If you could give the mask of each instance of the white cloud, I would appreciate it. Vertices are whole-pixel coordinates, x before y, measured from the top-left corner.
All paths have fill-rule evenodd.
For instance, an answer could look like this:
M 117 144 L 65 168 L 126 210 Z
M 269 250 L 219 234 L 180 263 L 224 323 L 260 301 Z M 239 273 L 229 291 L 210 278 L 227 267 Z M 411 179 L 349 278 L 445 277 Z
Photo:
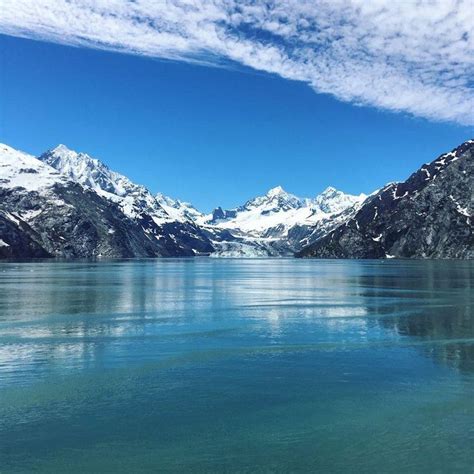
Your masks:
M 0 33 L 71 45 L 98 48 L 154 57 L 217 65 L 234 62 L 259 70 L 277 74 L 288 79 L 307 82 L 316 92 L 332 94 L 340 100 L 395 111 L 401 111 L 434 120 L 451 121 L 466 125 L 474 124 L 474 36 L 472 0 L 170 0 L 3 0 L 0 12 Z

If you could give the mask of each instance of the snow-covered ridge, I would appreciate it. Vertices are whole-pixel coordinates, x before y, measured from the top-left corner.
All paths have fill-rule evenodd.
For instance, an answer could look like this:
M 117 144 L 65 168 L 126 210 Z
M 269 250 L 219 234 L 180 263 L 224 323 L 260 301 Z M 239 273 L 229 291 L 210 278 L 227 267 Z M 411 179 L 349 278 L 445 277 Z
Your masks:
M 155 198 L 162 208 L 166 211 L 169 216 L 178 221 L 190 221 L 197 222 L 202 220 L 203 214 L 198 210 L 190 203 L 181 201 L 177 199 L 176 200 L 161 193 L 156 193 Z
M 334 214 L 338 214 L 357 203 L 365 200 L 366 195 L 352 196 L 330 187 L 315 198 L 301 198 L 287 192 L 280 186 L 272 188 L 264 195 L 249 200 L 240 207 L 227 211 L 216 212 L 212 215 L 205 215 L 188 203 L 173 199 L 160 193 L 154 196 L 143 186 L 133 183 L 129 178 L 111 169 L 101 161 L 85 153 L 77 152 L 61 144 L 37 158 L 2 144 L 0 150 L 2 157 L 0 176 L 4 184 L 8 181 L 9 186 L 21 186 L 29 190 L 50 186 L 55 183 L 73 181 L 93 190 L 102 196 L 119 204 L 127 217 L 136 218 L 143 212 L 150 214 L 157 223 L 174 222 L 193 222 L 201 226 L 221 228 L 249 234 L 255 237 L 272 228 L 279 227 L 282 235 L 295 225 L 312 225 Z
M 104 191 L 122 197 L 143 187 L 133 183 L 126 177 L 112 170 L 106 165 L 99 160 L 91 157 L 88 154 L 74 151 L 62 144 L 40 156 L 39 159 L 51 166 L 74 181 L 98 191 Z
M 363 202 L 368 197 L 364 194 L 354 195 L 347 194 L 332 187 L 328 187 L 312 201 L 312 206 L 317 212 L 331 215 L 340 213 L 357 203 Z
M 297 209 L 305 206 L 309 202 L 307 199 L 303 199 L 285 191 L 281 186 L 277 186 L 270 189 L 265 195 L 254 198 L 246 202 L 239 210 L 250 210 L 254 208 L 265 208 L 265 210 L 282 210 Z
M 216 227 L 255 237 L 260 237 L 271 229 L 280 228 L 274 237 L 282 237 L 295 225 L 314 225 L 321 220 L 342 212 L 365 199 L 366 195 L 352 196 L 330 187 L 314 198 L 301 198 L 287 192 L 280 186 L 272 188 L 263 196 L 259 196 L 249 200 L 240 207 L 227 211 L 218 210 L 212 215 L 204 215 L 189 203 L 174 199 L 159 193 L 155 197 L 143 186 L 134 183 L 125 176 L 112 170 L 99 160 L 85 153 L 76 152 L 62 144 L 38 157 L 41 161 L 53 167 L 62 174 L 84 186 L 89 187 L 101 195 L 120 204 L 125 214 L 130 217 L 135 218 L 144 210 L 151 215 L 156 223 L 173 222 L 193 222 L 201 226 Z
M 62 174 L 86 187 L 91 188 L 100 195 L 119 204 L 123 212 L 130 218 L 137 218 L 144 212 L 150 214 L 155 222 L 159 224 L 176 220 L 174 216 L 170 216 L 151 193 L 143 186 L 134 183 L 125 176 L 112 170 L 98 159 L 92 157 L 85 153 L 76 152 L 61 144 L 40 156 L 40 160 L 54 168 Z
M 41 189 L 47 188 L 59 183 L 66 184 L 69 180 L 63 175 L 48 165 L 43 163 L 33 156 L 13 148 L 4 144 L 0 144 L 0 184 L 2 187 L 23 188 L 28 191 L 37 191 Z
M 161 194 L 152 195 L 146 187 L 133 183 L 129 178 L 111 169 L 101 161 L 85 153 L 77 152 L 64 145 L 59 145 L 36 158 L 5 145 L 0 145 L 0 186 L 21 187 L 28 191 L 44 188 L 49 197 L 52 185 L 60 183 L 64 185 L 75 183 L 118 205 L 124 214 L 131 219 L 148 235 L 164 238 L 160 232 L 169 233 L 169 237 L 179 247 L 182 239 L 195 239 L 197 252 L 201 252 L 202 242 L 206 242 L 217 256 L 287 255 L 348 219 L 366 197 L 362 194 L 358 196 L 349 195 L 330 187 L 314 198 L 302 198 L 288 192 L 279 186 L 270 189 L 266 194 L 250 199 L 241 206 L 230 210 L 216 209 L 211 215 L 205 215 L 190 204 Z M 28 222 L 41 212 L 41 208 L 28 211 Z M 163 229 L 166 224 L 168 231 L 157 230 L 156 226 Z M 177 242 L 175 232 L 181 232 Z
M 314 198 L 301 198 L 285 191 L 280 185 L 269 190 L 266 194 L 247 201 L 243 206 L 227 211 L 217 208 L 214 213 L 203 223 L 225 229 L 235 229 L 253 236 L 261 235 L 271 229 L 279 228 L 278 235 L 283 236 L 290 229 L 297 225 L 314 225 L 322 220 L 341 213 L 347 209 L 365 200 L 366 195 L 362 194 L 355 196 L 347 194 L 330 187 Z

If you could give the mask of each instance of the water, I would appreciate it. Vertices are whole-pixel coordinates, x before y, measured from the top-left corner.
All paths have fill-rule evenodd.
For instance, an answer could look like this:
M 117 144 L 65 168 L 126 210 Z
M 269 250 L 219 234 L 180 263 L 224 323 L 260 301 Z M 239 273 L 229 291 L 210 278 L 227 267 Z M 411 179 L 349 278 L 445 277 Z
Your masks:
M 474 458 L 474 262 L 370 261 L 316 261 L 285 259 L 224 260 L 204 259 L 91 262 L 0 263 L 0 472 L 94 473 L 185 472 L 427 472 L 473 472 Z

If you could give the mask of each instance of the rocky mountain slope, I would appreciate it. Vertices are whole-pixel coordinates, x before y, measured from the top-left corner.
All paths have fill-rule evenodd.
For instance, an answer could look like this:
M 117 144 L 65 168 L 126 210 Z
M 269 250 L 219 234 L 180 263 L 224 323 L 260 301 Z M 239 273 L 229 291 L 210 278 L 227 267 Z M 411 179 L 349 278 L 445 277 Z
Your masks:
M 442 155 L 431 163 L 424 165 L 404 182 L 390 184 L 368 198 L 358 211 L 346 222 L 302 250 L 298 255 L 304 257 L 335 258 L 474 258 L 473 218 L 474 214 L 474 140 L 469 140 L 450 152 Z
M 54 256 L 73 258 L 102 256 L 111 257 L 146 257 L 195 255 L 198 251 L 209 252 L 213 249 L 208 239 L 195 224 L 180 224 L 167 217 L 165 211 L 158 208 L 156 215 L 148 205 L 146 193 L 139 190 L 135 200 L 128 195 L 121 197 L 110 191 L 96 192 L 101 189 L 83 184 L 71 174 L 60 172 L 49 165 L 45 156 L 40 160 L 5 145 L 0 145 L 0 238 L 2 242 L 0 256 L 19 256 L 23 257 Z
M 3 211 L 0 211 L 0 234 L 2 238 L 0 238 L 0 258 L 22 258 L 26 257 L 37 258 L 51 257 L 52 255 L 45 250 L 39 243 L 42 238 L 25 222 Z
M 42 155 L 38 159 L 51 166 L 64 175 L 85 187 L 93 190 L 102 197 L 118 205 L 126 216 L 141 227 L 144 232 L 150 235 L 154 235 L 165 244 L 166 251 L 161 251 L 164 256 L 191 256 L 202 253 L 206 254 L 212 252 L 213 248 L 205 233 L 196 225 L 192 219 L 183 213 L 171 212 L 173 208 L 163 195 L 162 203 L 143 186 L 134 183 L 124 176 L 112 170 L 100 161 L 84 153 L 79 153 L 69 149 L 62 144 Z

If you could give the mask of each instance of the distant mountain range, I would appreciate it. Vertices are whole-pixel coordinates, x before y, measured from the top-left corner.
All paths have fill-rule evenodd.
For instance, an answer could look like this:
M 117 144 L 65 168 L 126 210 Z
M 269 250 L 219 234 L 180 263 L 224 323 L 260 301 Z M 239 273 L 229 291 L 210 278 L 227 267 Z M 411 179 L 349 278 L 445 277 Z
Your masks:
M 330 187 L 315 198 L 299 198 L 278 186 L 234 209 L 217 208 L 210 214 L 201 213 L 190 204 L 160 194 L 154 195 L 143 186 L 136 184 L 98 160 L 60 145 L 37 158 L 0 143 L 0 258 L 26 258 L 53 257 L 76 258 L 107 257 L 171 257 L 208 255 L 220 257 L 271 256 L 290 256 L 334 258 L 472 258 L 474 254 L 472 227 L 474 185 L 472 163 L 474 141 L 470 140 L 431 163 L 423 166 L 404 183 L 392 183 L 369 195 L 352 196 Z

